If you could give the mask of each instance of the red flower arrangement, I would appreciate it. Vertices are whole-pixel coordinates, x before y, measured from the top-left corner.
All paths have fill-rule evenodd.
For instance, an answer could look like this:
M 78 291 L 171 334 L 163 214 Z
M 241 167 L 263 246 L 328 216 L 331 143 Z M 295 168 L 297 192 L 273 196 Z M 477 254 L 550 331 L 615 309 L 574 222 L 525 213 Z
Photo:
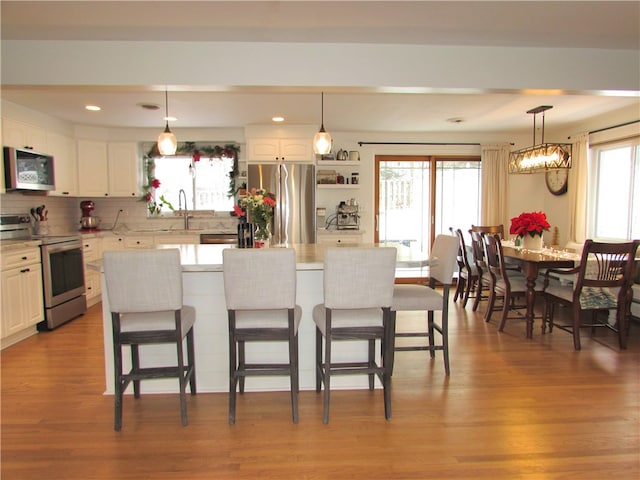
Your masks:
M 527 233 L 532 237 L 538 235 L 542 236 L 543 231 L 547 231 L 550 229 L 550 225 L 547 220 L 546 214 L 542 212 L 525 212 L 511 219 L 511 224 L 509 233 L 512 235 L 516 235 L 523 238 Z

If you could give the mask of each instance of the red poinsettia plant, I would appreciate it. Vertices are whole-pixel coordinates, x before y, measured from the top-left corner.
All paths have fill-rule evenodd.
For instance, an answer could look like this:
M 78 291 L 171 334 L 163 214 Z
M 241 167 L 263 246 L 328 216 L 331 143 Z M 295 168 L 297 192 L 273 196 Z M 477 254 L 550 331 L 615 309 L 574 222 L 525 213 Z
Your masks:
M 542 212 L 527 212 L 521 213 L 518 217 L 511 218 L 510 234 L 519 236 L 520 237 L 524 237 L 527 233 L 532 237 L 538 235 L 542 236 L 543 231 L 547 231 L 550 229 L 550 225 L 547 220 L 546 214 Z

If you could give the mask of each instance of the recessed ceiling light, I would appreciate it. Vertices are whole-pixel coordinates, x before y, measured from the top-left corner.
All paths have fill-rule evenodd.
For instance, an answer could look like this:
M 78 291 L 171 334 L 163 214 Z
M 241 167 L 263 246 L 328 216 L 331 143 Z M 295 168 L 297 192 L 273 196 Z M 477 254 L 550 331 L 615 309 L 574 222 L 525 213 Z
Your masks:
M 85 108 L 86 110 L 91 111 L 100 111 L 101 109 L 101 107 L 96 105 L 86 105 Z
M 272 116 L 272 121 L 275 122 L 284 122 L 284 117 L 280 116 L 274 116 L 273 118 Z

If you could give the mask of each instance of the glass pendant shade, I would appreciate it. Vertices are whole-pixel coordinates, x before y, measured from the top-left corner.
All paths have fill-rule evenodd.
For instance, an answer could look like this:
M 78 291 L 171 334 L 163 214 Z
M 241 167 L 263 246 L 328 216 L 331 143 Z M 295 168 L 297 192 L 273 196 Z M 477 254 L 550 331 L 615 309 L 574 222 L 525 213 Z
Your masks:
M 332 140 L 330 134 L 326 132 L 324 127 L 323 120 L 324 108 L 323 95 L 323 91 L 321 94 L 321 126 L 319 132 L 315 134 L 313 141 L 313 145 L 314 153 L 318 155 L 323 155 L 327 154 L 331 152 L 332 144 Z
M 166 126 L 164 131 L 159 136 L 157 141 L 157 145 L 159 153 L 164 156 L 173 155 L 176 153 L 177 147 L 177 139 L 175 135 L 171 132 L 168 123 L 169 118 L 168 109 L 168 92 L 169 91 L 165 90 L 165 112 Z
M 325 131 L 322 125 L 320 130 L 314 137 L 313 142 L 313 146 L 315 154 L 323 155 L 330 153 L 332 145 L 332 140 L 330 134 Z
M 175 155 L 177 148 L 177 141 L 176 137 L 170 130 L 167 122 L 164 132 L 159 135 L 157 143 L 160 154 L 164 156 L 171 155 Z

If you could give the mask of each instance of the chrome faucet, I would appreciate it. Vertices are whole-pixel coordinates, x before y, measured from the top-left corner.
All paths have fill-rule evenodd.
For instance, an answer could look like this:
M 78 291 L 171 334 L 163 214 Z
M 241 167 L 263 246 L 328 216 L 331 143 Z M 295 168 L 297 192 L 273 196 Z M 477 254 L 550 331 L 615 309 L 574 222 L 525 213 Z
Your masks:
M 181 189 L 180 188 L 178 197 L 179 205 L 179 212 L 183 211 L 182 210 L 182 197 L 184 197 L 184 201 L 185 205 L 183 214 L 184 218 L 184 229 L 187 230 L 189 229 L 189 217 L 187 205 L 187 199 L 185 191 Z

